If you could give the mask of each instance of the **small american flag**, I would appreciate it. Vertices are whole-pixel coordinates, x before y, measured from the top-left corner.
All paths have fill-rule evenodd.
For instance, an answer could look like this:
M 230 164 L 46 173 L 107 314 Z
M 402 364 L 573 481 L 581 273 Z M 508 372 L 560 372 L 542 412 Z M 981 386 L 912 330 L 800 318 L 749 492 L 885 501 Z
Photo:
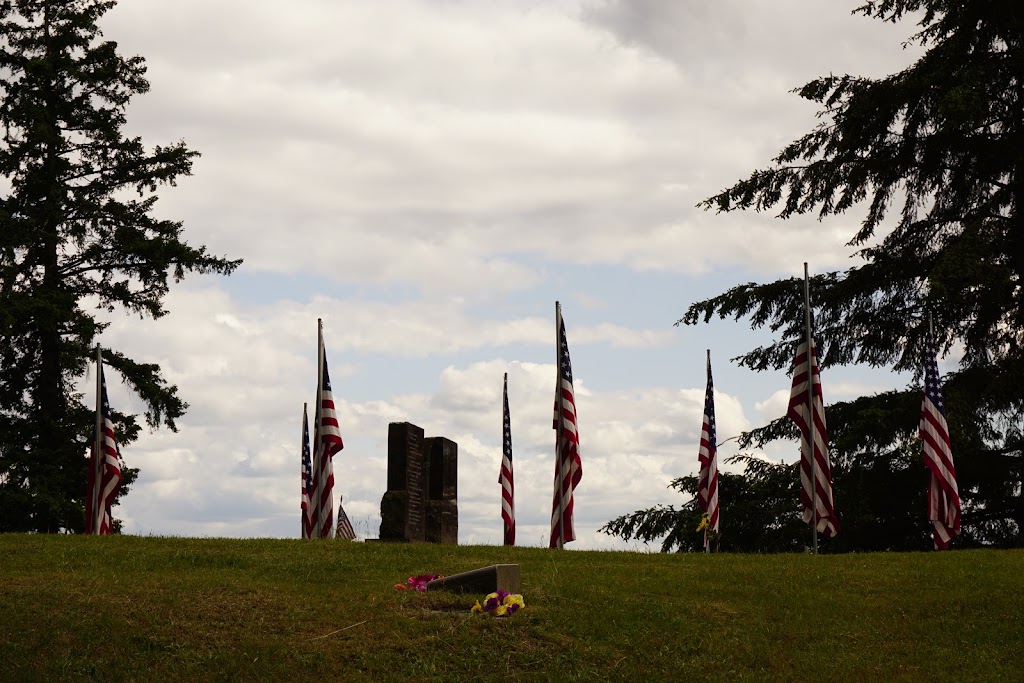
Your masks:
M 313 481 L 315 493 L 313 500 L 315 514 L 312 538 L 331 538 L 333 534 L 334 515 L 333 508 L 333 492 L 334 482 L 332 457 L 344 448 L 334 403 L 323 339 L 322 324 L 318 320 L 319 334 L 318 346 L 319 365 L 322 369 L 322 374 L 318 379 L 318 392 L 314 425 Z
M 828 453 L 828 442 L 819 369 L 813 336 L 798 345 L 793 371 L 793 381 L 787 415 L 797 426 L 801 433 L 801 497 L 804 521 L 810 523 L 815 519 L 817 531 L 827 538 L 835 535 L 840 530 L 834 510 L 830 464 Z M 810 352 L 813 412 L 813 420 L 808 413 L 808 349 L 810 345 Z M 812 516 L 812 491 L 811 487 L 812 459 L 814 463 L 816 511 Z M 813 424 L 813 430 L 808 427 Z
M 504 546 L 515 546 L 516 526 L 514 504 L 514 488 L 510 418 L 507 383 L 507 372 L 504 377 L 503 406 L 503 455 L 498 483 L 502 486 L 502 515 L 504 531 Z
M 554 409 L 553 427 L 556 432 L 556 461 L 550 538 L 549 548 L 560 548 L 565 543 L 575 540 L 573 521 L 574 491 L 581 479 L 582 473 L 572 371 L 560 305 L 556 301 L 556 337 L 558 372 Z
M 302 539 L 310 539 L 314 526 L 312 499 L 315 494 L 313 483 L 311 460 L 310 442 L 307 413 L 307 408 L 304 403 L 302 424 L 301 449 L 301 491 Z
M 343 506 L 341 497 L 339 495 L 339 506 L 337 518 L 337 538 L 349 540 L 355 539 L 355 533 L 349 518 Z
M 113 428 L 112 416 L 106 389 L 101 357 L 97 348 L 97 427 L 90 459 L 87 480 L 88 495 L 86 499 L 85 522 L 85 534 L 106 535 L 113 533 L 113 522 L 111 508 L 119 492 L 122 479 L 119 453 Z
M 926 337 L 926 346 L 924 362 L 924 389 L 919 434 L 923 444 L 923 452 L 925 463 L 929 470 L 928 516 L 933 525 L 934 548 L 938 550 L 946 549 L 954 536 L 961 531 L 961 505 L 947 427 L 942 391 L 937 364 L 933 337 L 930 331 Z
M 699 452 L 699 461 L 700 467 L 698 489 L 698 501 L 702 509 L 708 516 L 708 525 L 705 529 L 704 543 L 706 552 L 710 549 L 709 532 L 719 532 L 719 515 L 717 445 L 713 382 L 710 359 L 710 351 L 707 351 L 707 384 Z

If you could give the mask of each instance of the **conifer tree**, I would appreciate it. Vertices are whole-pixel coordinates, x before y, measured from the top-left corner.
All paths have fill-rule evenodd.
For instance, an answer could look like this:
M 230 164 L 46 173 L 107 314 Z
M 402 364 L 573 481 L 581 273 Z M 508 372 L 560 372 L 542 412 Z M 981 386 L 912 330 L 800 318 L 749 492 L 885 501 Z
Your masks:
M 929 312 L 942 350 L 962 355 L 959 368 L 944 378 L 953 452 L 964 505 L 964 534 L 956 544 L 1024 545 L 1024 439 L 1024 75 L 1024 5 L 1014 2 L 915 0 L 881 0 L 858 7 L 854 13 L 884 21 L 915 20 L 919 29 L 910 40 L 926 48 L 925 54 L 903 71 L 878 79 L 843 75 L 815 79 L 795 92 L 820 106 L 820 124 L 782 150 L 772 164 L 703 202 L 704 209 L 778 211 L 778 216 L 861 214 L 861 224 L 848 243 L 859 263 L 845 270 L 811 278 L 816 340 L 822 348 L 822 367 L 859 363 L 920 373 Z M 905 389 L 828 406 L 837 503 L 844 530 L 834 541 L 836 549 L 863 548 L 871 533 L 892 534 L 891 545 L 928 547 L 923 502 L 925 472 L 916 438 L 921 390 L 917 382 Z M 692 304 L 678 323 L 693 324 L 716 317 L 743 319 L 778 332 L 778 341 L 740 356 L 738 363 L 755 370 L 789 368 L 803 326 L 801 281 L 789 280 L 737 286 L 719 296 Z M 741 447 L 796 435 L 790 423 L 782 418 L 743 436 Z M 865 509 L 865 478 L 872 476 L 893 501 Z M 919 527 L 905 523 L 910 515 L 921 521 Z
M 925 54 L 905 70 L 877 79 L 846 75 L 817 78 L 795 92 L 819 107 L 819 125 L 783 149 L 771 165 L 702 202 L 702 208 L 724 212 L 740 210 L 776 211 L 778 216 L 860 214 L 861 224 L 848 243 L 858 264 L 845 270 L 816 275 L 810 283 L 821 367 L 859 363 L 921 374 L 927 315 L 932 314 L 940 349 L 960 356 L 960 367 L 943 378 L 953 453 L 963 505 L 963 532 L 952 545 L 1024 546 L 1024 205 L 1024 3 L 979 0 L 877 0 L 856 8 L 853 13 L 887 22 L 916 21 L 918 29 L 909 41 L 925 47 Z M 844 531 L 826 543 L 829 551 L 931 548 L 930 531 L 925 515 L 926 472 L 917 435 L 922 390 L 918 380 L 909 387 L 826 406 L 837 511 Z M 755 371 L 790 368 L 804 328 L 803 280 L 785 279 L 769 283 L 739 285 L 716 297 L 691 304 L 678 324 L 696 324 L 716 317 L 748 320 L 753 327 L 770 327 L 778 341 L 752 350 L 734 360 Z M 744 458 L 753 508 L 731 512 L 727 484 L 740 485 L 726 474 L 721 485 L 723 541 L 729 538 L 730 520 L 741 529 L 768 511 L 785 538 L 733 544 L 735 550 L 757 551 L 806 545 L 805 532 L 790 525 L 792 510 L 775 505 L 787 486 L 767 467 Z M 645 509 L 608 522 L 604 532 L 647 541 L 666 533 L 664 550 L 690 547 L 692 515 L 684 509 Z M 797 439 L 793 424 L 783 416 L 740 437 L 740 448 L 759 447 L 775 439 Z M 672 485 L 683 492 L 693 492 L 684 477 Z
M 189 272 L 229 274 L 240 262 L 210 255 L 204 247 L 191 247 L 181 239 L 182 224 L 154 216 L 157 188 L 190 174 L 196 154 L 181 142 L 147 148 L 140 138 L 124 136 L 125 110 L 131 98 L 148 90 L 143 57 L 122 57 L 115 43 L 102 37 L 97 21 L 116 4 L 113 0 L 5 0 L 0 3 L 0 167 L 4 187 L 0 191 L 0 531 L 74 532 L 82 529 L 87 457 L 93 426 L 92 398 L 75 393 L 75 383 L 87 372 L 91 352 L 106 324 L 97 319 L 97 310 L 120 311 L 156 319 L 167 312 L 162 304 L 171 278 L 177 283 Z M 188 406 L 165 380 L 157 365 L 135 361 L 115 349 L 105 349 L 104 359 L 144 401 L 148 426 L 172 428 Z M 134 440 L 140 428 L 133 415 L 115 414 L 119 442 Z
M 720 536 L 714 543 L 713 551 L 770 553 L 777 552 L 796 552 L 803 549 L 806 535 L 799 504 L 798 473 L 796 464 L 787 465 L 769 462 L 749 455 L 738 455 L 729 459 L 730 464 L 743 464 L 743 474 L 719 472 L 719 496 L 721 517 L 724 521 Z M 647 543 L 661 539 L 661 552 L 702 552 L 704 548 L 700 523 L 702 512 L 696 498 L 698 476 L 684 476 L 672 481 L 668 487 L 693 497 L 680 507 L 662 505 L 621 516 L 608 522 L 598 531 L 627 540 L 637 540 Z

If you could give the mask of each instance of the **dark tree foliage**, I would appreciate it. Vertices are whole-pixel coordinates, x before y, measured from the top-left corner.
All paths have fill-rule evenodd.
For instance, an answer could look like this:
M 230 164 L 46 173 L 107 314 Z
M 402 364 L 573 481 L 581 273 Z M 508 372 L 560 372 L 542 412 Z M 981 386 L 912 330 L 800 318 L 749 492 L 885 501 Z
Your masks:
M 771 165 L 701 203 L 706 210 L 777 210 L 780 219 L 811 212 L 823 218 L 853 211 L 864 216 L 849 244 L 858 263 L 846 270 L 814 276 L 810 284 L 827 394 L 827 367 L 860 363 L 920 374 L 928 312 L 932 313 L 940 351 L 963 353 L 959 369 L 943 378 L 954 459 L 964 505 L 963 532 L 953 545 L 1024 546 L 1024 389 L 1024 31 L 1024 4 L 1018 2 L 914 0 L 879 0 L 854 10 L 867 17 L 893 22 L 912 16 L 920 29 L 910 40 L 925 47 L 927 52 L 907 69 L 879 80 L 845 75 L 815 79 L 795 92 L 820 106 L 818 126 L 783 149 Z M 838 514 L 843 530 L 831 547 L 836 550 L 923 547 L 926 474 L 916 436 L 920 404 L 920 385 L 827 406 Z M 754 327 L 768 326 L 779 340 L 734 359 L 753 370 L 789 368 L 803 325 L 802 282 L 791 279 L 764 284 L 742 284 L 716 297 L 692 304 L 678 323 L 695 324 L 716 317 L 749 320 Z M 782 418 L 742 436 L 740 447 L 757 447 L 773 439 L 797 437 L 792 425 Z
M 769 462 L 755 457 L 741 455 L 730 458 L 730 462 L 741 462 L 745 466 L 743 475 L 719 472 L 720 521 L 721 534 L 716 549 L 723 552 L 796 552 L 804 550 L 810 542 L 810 537 L 801 519 L 798 497 L 798 475 L 796 466 Z M 673 480 L 669 487 L 691 496 L 690 500 L 677 510 L 674 506 L 659 506 L 620 517 L 607 523 L 600 531 L 627 540 L 649 542 L 661 539 L 661 552 L 679 551 L 684 552 L 703 551 L 703 532 L 697 532 L 702 512 L 696 500 L 697 476 L 687 476 Z
M 87 372 L 92 349 L 105 326 L 93 312 L 119 309 L 144 317 L 161 317 L 170 276 L 177 282 L 188 272 L 229 274 L 240 262 L 213 256 L 181 241 L 182 224 L 153 216 L 157 188 L 189 174 L 196 154 L 181 142 L 147 149 L 138 137 L 124 137 L 125 109 L 132 96 L 148 91 L 143 58 L 120 56 L 114 42 L 103 40 L 96 21 L 116 3 L 98 0 L 3 0 L 0 4 L 0 170 L 4 180 L 0 196 L 0 531 L 81 531 L 83 523 L 87 455 L 94 425 L 93 397 L 75 393 L 76 382 Z M 155 364 L 141 363 L 115 350 L 105 350 L 104 359 L 144 401 L 148 426 L 165 425 L 173 430 L 186 405 Z M 119 443 L 130 443 L 141 429 L 133 415 L 114 414 Z M 125 485 L 135 478 L 136 470 L 128 470 Z
M 852 211 L 864 212 L 861 227 L 849 240 L 859 265 L 813 277 L 811 287 L 822 367 L 860 363 L 920 374 L 927 312 L 932 312 L 941 350 L 963 353 L 960 368 L 944 378 L 947 414 L 964 510 L 963 529 L 954 546 L 1024 546 L 1024 289 L 1024 4 L 986 1 L 885 0 L 861 6 L 854 12 L 893 23 L 913 13 L 920 29 L 911 39 L 928 49 L 911 67 L 880 80 L 838 75 L 814 80 L 795 92 L 820 106 L 820 125 L 782 150 L 769 169 L 761 170 L 701 204 L 717 211 L 778 209 L 780 219 L 812 212 L 823 218 Z M 825 546 L 832 551 L 930 548 L 929 529 L 924 519 L 926 472 L 916 437 L 921 389 L 919 385 L 827 406 L 835 495 L 843 531 Z M 749 320 L 754 327 L 768 326 L 780 340 L 734 359 L 752 370 L 789 368 L 803 325 L 803 282 L 793 279 L 740 285 L 719 296 L 691 305 L 679 323 L 694 324 L 716 317 Z M 690 520 L 670 508 L 641 511 L 608 523 L 606 532 L 649 540 L 668 534 L 665 547 L 688 547 L 671 535 L 677 532 L 695 542 L 696 508 L 690 503 Z M 798 436 L 790 422 L 782 417 L 740 437 L 741 448 Z M 727 513 L 731 475 L 721 475 L 723 548 L 739 519 Z M 673 483 L 680 491 L 693 494 L 696 483 L 685 478 Z

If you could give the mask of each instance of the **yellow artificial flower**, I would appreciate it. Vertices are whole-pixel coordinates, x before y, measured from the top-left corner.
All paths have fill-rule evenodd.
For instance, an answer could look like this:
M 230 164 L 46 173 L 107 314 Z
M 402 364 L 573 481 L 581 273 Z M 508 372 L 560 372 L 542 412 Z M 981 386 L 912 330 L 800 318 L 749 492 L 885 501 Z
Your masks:
M 504 616 L 507 610 L 507 606 L 503 604 L 497 607 L 493 612 L 493 616 Z
M 474 606 L 471 608 L 471 612 L 475 613 L 483 611 L 483 609 L 479 600 L 477 600 Z
M 492 599 L 497 599 L 498 595 L 496 592 L 493 592 L 485 596 L 484 600 L 486 601 Z
M 710 524 L 708 514 L 704 513 L 701 518 L 699 525 L 696 530 L 698 532 L 703 530 L 707 528 Z
M 506 597 L 504 601 L 504 605 L 509 606 L 514 605 L 518 605 L 519 608 L 525 607 L 525 603 L 521 594 L 511 594 Z

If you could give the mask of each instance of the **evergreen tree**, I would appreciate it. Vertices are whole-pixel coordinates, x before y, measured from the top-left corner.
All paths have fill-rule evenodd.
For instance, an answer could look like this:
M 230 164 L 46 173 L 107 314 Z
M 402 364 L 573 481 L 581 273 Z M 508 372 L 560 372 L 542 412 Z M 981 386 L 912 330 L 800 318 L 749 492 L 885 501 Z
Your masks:
M 721 533 L 715 544 L 715 550 L 723 552 L 800 552 L 811 542 L 807 527 L 802 521 L 798 495 L 798 472 L 796 464 L 787 465 L 771 462 L 747 455 L 740 455 L 729 458 L 729 463 L 743 463 L 743 475 L 719 471 L 719 490 Z M 702 512 L 696 500 L 698 476 L 687 476 L 673 480 L 668 487 L 693 497 L 680 508 L 672 506 L 658 506 L 619 517 L 606 523 L 599 531 L 628 541 L 636 539 L 647 543 L 661 538 L 661 552 L 703 552 L 703 532 L 698 530 Z
M 181 142 L 147 149 L 138 137 L 124 137 L 125 109 L 131 97 L 148 91 L 143 58 L 120 56 L 115 42 L 103 40 L 97 22 L 116 3 L 111 0 L 5 0 L 0 3 L 0 170 L 5 187 L 0 198 L 0 531 L 81 531 L 86 483 L 86 461 L 94 423 L 92 400 L 74 392 L 75 382 L 87 372 L 92 349 L 105 326 L 93 312 L 120 310 L 157 319 L 166 313 L 162 303 L 171 276 L 177 282 L 188 272 L 229 274 L 240 263 L 211 255 L 181 241 L 181 223 L 154 217 L 157 187 L 189 174 L 196 155 Z M 154 364 L 141 363 L 108 348 L 103 358 L 145 402 L 147 423 L 154 428 L 162 423 L 173 430 L 186 405 Z M 136 437 L 140 427 L 132 415 L 115 414 L 117 437 L 123 445 Z M 124 483 L 130 483 L 136 471 L 129 471 Z
M 962 355 L 959 369 L 943 378 L 952 447 L 964 509 L 964 532 L 953 545 L 1023 545 L 1024 534 L 1024 242 L 1024 5 L 1016 2 L 915 0 L 881 0 L 858 7 L 854 13 L 889 22 L 913 18 L 920 29 L 910 40 L 926 48 L 925 54 L 907 69 L 880 79 L 843 75 L 815 79 L 795 92 L 820 106 L 820 124 L 782 150 L 771 165 L 701 203 L 706 210 L 778 210 L 780 219 L 809 213 L 824 217 L 863 211 L 863 219 L 849 243 L 859 261 L 853 268 L 814 276 L 810 284 L 822 367 L 859 363 L 920 374 L 928 313 L 932 313 L 939 348 Z M 922 389 L 918 385 L 827 407 L 837 511 L 844 530 L 832 543 L 833 549 L 871 549 L 890 533 L 884 547 L 931 547 L 923 530 L 925 473 L 916 436 Z M 694 324 L 715 317 L 748 318 L 754 327 L 768 326 L 780 339 L 735 359 L 752 370 L 789 368 L 803 328 L 802 280 L 788 279 L 765 284 L 746 284 L 690 306 L 679 323 Z M 797 438 L 793 426 L 782 418 L 742 436 L 740 447 L 758 446 L 777 438 Z

